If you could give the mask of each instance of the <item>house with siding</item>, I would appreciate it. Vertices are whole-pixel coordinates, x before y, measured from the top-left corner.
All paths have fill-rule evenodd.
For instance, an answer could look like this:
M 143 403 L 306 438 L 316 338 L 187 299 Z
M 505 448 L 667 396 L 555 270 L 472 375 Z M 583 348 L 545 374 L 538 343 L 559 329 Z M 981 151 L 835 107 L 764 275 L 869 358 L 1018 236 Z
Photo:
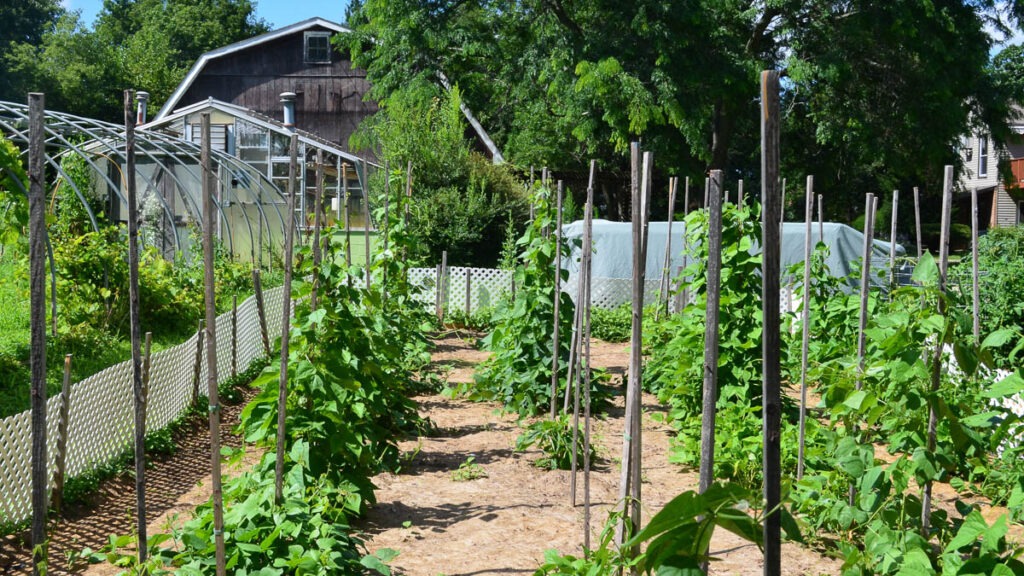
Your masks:
M 1013 134 L 1010 141 L 999 147 L 989 133 L 979 131 L 963 137 L 960 147 L 960 155 L 963 168 L 958 187 L 962 196 L 958 200 L 958 204 L 965 204 L 968 209 L 960 212 L 964 214 L 969 213 L 969 192 L 973 189 L 978 189 L 979 228 L 1018 226 L 1024 224 L 1024 109 L 1016 108 L 1016 119 L 1010 123 Z M 1013 176 L 1007 180 L 1000 177 L 1007 173 Z

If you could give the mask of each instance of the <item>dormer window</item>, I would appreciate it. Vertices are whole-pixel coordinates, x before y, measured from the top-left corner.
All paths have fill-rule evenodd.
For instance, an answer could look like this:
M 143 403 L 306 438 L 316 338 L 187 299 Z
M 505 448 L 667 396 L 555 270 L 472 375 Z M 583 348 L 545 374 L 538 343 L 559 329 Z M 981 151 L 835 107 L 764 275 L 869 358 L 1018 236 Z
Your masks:
M 331 60 L 330 32 L 318 32 L 305 32 L 304 37 L 304 62 L 308 64 L 329 64 Z

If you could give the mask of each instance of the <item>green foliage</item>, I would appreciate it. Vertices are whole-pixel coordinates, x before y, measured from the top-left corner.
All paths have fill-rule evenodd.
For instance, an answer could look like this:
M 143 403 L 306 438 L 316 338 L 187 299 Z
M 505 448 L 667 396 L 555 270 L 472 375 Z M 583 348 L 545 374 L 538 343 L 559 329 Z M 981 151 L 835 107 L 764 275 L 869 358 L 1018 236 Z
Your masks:
M 610 342 L 628 342 L 631 336 L 632 310 L 628 302 L 610 310 L 592 306 L 591 313 L 591 337 Z
M 451 473 L 452 480 L 458 482 L 470 481 L 489 477 L 486 471 L 480 464 L 475 462 L 475 456 L 469 456 L 465 461 L 460 464 L 458 468 Z
M 543 230 L 553 228 L 554 222 L 549 189 L 537 188 L 533 196 L 536 217 L 517 244 L 520 250 L 518 264 L 514 274 L 517 291 L 514 301 L 499 305 L 495 320 L 495 328 L 482 341 L 483 347 L 494 354 L 479 365 L 474 376 L 473 397 L 496 400 L 522 416 L 531 416 L 547 410 L 551 399 L 551 390 L 555 293 L 554 288 L 555 260 L 568 250 L 568 244 L 558 247 L 553 234 L 545 235 Z M 560 334 L 570 335 L 574 306 L 567 293 L 562 292 L 556 296 L 560 298 Z M 570 338 L 561 338 L 558 352 L 560 375 L 567 372 Z M 564 378 L 560 378 L 559 389 L 564 390 Z M 562 270 L 564 280 L 568 273 Z
M 575 432 L 575 442 L 571 415 L 564 413 L 557 416 L 554 420 L 546 419 L 536 421 L 527 426 L 524 432 L 517 438 L 515 446 L 516 451 L 524 451 L 535 445 L 544 453 L 543 457 L 536 460 L 532 464 L 541 468 L 567 470 L 571 468 L 574 454 L 577 462 L 581 465 L 584 460 L 585 448 L 583 430 L 577 424 Z M 589 457 L 591 462 L 595 461 L 597 456 L 595 447 L 591 443 Z
M 25 195 L 28 189 L 28 181 L 27 174 L 21 162 L 20 150 L 5 138 L 0 138 L 0 249 L 8 246 L 12 246 L 22 239 L 23 231 L 28 223 L 28 203 Z
M 412 233 L 420 239 L 409 254 L 419 260 L 432 263 L 440 261 L 442 251 L 448 251 L 448 262 L 455 265 L 493 266 L 498 261 L 501 242 L 500 232 L 511 227 L 526 213 L 523 190 L 508 167 L 495 165 L 485 157 L 471 150 L 461 109 L 461 97 L 457 87 L 446 93 L 425 82 L 414 80 L 381 100 L 381 111 L 362 124 L 352 138 L 352 147 L 362 150 L 379 150 L 384 159 L 397 168 L 405 167 L 411 161 L 413 170 Z

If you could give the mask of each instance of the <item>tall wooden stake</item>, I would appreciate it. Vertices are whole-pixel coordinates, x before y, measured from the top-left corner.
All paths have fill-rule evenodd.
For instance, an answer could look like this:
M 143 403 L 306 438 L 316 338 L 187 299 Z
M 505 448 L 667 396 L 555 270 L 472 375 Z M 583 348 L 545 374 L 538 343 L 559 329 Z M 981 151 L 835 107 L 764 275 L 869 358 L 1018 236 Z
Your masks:
M 919 193 L 918 187 L 914 187 L 914 199 L 915 221 L 915 227 L 917 250 L 917 256 L 919 260 L 923 254 L 921 227 Z
M 289 346 L 290 333 L 292 280 L 293 268 L 293 247 L 295 227 L 294 221 L 291 217 L 286 220 L 286 228 L 284 254 L 284 302 L 282 315 L 278 402 L 278 414 L 276 444 L 275 483 L 275 501 L 279 506 L 283 501 L 283 484 L 285 444 Z M 288 190 L 289 214 L 294 214 L 296 201 L 298 160 L 297 159 L 297 135 L 292 134 L 290 142 L 290 158 Z M 346 184 L 345 199 L 347 212 L 348 193 Z
M 191 404 L 195 405 L 198 401 L 200 379 L 204 346 L 204 339 L 205 335 L 204 326 L 204 320 L 200 319 L 198 323 L 196 350 L 193 371 L 193 386 L 191 398 Z
M 678 274 L 679 278 L 678 281 L 682 286 L 677 296 L 676 314 L 680 312 L 687 305 L 689 297 L 688 292 L 688 285 L 682 273 L 688 265 L 688 252 L 689 250 L 687 237 L 688 231 L 685 225 L 685 219 L 689 211 L 689 197 L 690 179 L 686 176 L 684 191 L 684 226 L 682 238 L 682 264 Z
M 823 206 L 823 195 L 818 193 L 817 198 L 817 206 L 819 230 L 819 242 L 824 242 L 824 234 L 823 229 L 824 229 Z
M 320 243 L 322 200 L 324 188 L 325 174 L 323 160 L 323 151 L 318 148 L 316 158 L 316 186 L 314 200 L 314 211 L 312 256 L 313 268 L 313 279 L 310 297 L 310 309 L 315 311 L 318 307 L 318 299 L 319 277 L 322 256 Z
M 67 353 L 65 357 L 62 387 L 62 401 L 59 413 L 58 432 L 54 468 L 54 484 L 51 499 L 51 505 L 55 512 L 59 514 L 62 508 L 63 494 L 66 466 L 66 452 L 71 399 L 71 369 L 72 355 Z
M 371 216 L 369 198 L 370 191 L 366 165 L 365 161 L 362 166 L 363 182 L 364 220 L 364 265 L 365 275 L 364 286 L 368 291 L 371 287 L 372 282 L 371 275 L 371 241 L 370 236 Z
M 949 254 L 949 244 L 953 180 L 953 166 L 946 165 L 944 172 L 944 177 L 939 254 L 939 292 L 944 293 L 946 289 L 947 274 Z M 932 487 L 932 483 L 929 479 L 925 484 L 923 491 L 921 519 L 922 535 L 926 538 L 930 537 L 930 522 Z M 931 374 L 931 382 L 930 393 L 937 394 L 941 382 L 943 343 L 939 340 L 935 344 Z M 937 415 L 934 409 L 934 404 L 929 403 L 929 416 L 926 443 L 926 449 L 929 454 L 933 454 L 936 446 Z M 943 316 L 947 313 L 944 302 L 940 297 L 938 305 L 938 312 Z
M 220 409 L 217 383 L 216 327 L 214 259 L 213 235 L 215 224 L 213 198 L 215 192 L 216 180 L 211 161 L 210 113 L 201 113 L 201 147 L 203 211 L 204 255 L 206 356 L 207 362 L 208 413 L 209 417 L 212 498 L 213 502 L 216 575 L 224 576 L 226 572 L 225 545 L 223 531 L 223 511 L 220 442 Z M 288 221 L 293 217 L 295 211 L 290 211 Z
M 352 265 L 351 238 L 350 203 L 350 193 L 348 185 L 347 170 L 347 164 L 342 164 L 343 175 L 344 179 L 343 188 L 344 199 L 343 210 L 343 223 L 345 231 L 345 259 L 347 284 L 350 289 L 352 286 L 352 280 L 351 269 Z
M 667 313 L 669 298 L 669 281 L 671 262 L 672 227 L 674 218 L 674 212 L 676 195 L 678 184 L 678 178 L 674 177 L 669 180 L 669 200 L 667 234 L 665 248 L 664 261 L 659 286 L 659 297 L 658 306 L 656 310 L 656 318 L 660 318 L 663 309 Z
M 470 318 L 472 311 L 471 302 L 472 304 L 472 268 L 467 267 L 465 270 L 465 315 L 468 321 Z
M 559 373 L 560 339 L 560 315 L 561 283 L 562 235 L 563 183 L 560 179 L 557 184 L 556 217 L 556 228 L 555 232 L 556 240 L 555 262 L 554 307 L 553 345 L 550 405 L 550 418 L 554 419 L 556 415 L 556 399 L 558 391 Z
M 256 299 L 258 320 L 263 344 L 266 357 L 269 359 L 271 355 L 268 326 L 267 325 L 264 300 L 261 283 L 261 270 L 253 270 L 252 274 L 253 278 L 254 294 Z
M 438 278 L 438 314 L 439 320 L 443 323 L 448 301 L 447 278 L 448 273 L 447 256 L 447 251 L 443 249 L 440 271 Z
M 125 172 L 128 215 L 129 310 L 132 374 L 134 405 L 134 439 L 136 506 L 137 554 L 140 565 L 146 561 L 148 550 L 145 511 L 145 410 L 142 379 L 141 332 L 139 301 L 139 258 L 138 247 L 139 219 L 136 190 L 135 149 L 135 121 L 134 98 L 131 90 L 125 90 L 123 94 L 124 98 L 125 149 L 126 168 Z
M 807 376 L 809 353 L 811 290 L 810 283 L 811 261 L 811 241 L 813 218 L 813 203 L 814 199 L 813 184 L 813 176 L 808 175 L 807 179 L 805 201 L 805 236 L 803 290 L 803 305 L 801 318 L 802 340 L 801 365 L 801 382 L 798 443 L 797 479 L 801 479 L 804 471 L 807 389 Z
M 972 188 L 971 195 L 971 214 L 972 236 L 972 302 L 973 330 L 974 344 L 977 348 L 981 344 L 980 333 L 980 303 L 979 280 L 979 256 L 978 243 L 979 233 L 977 188 Z
M 233 294 L 232 297 L 231 323 L 232 329 L 231 355 L 232 369 L 232 379 L 237 378 L 238 374 L 238 316 L 237 312 L 238 308 L 237 303 L 237 294 Z
M 894 190 L 893 192 L 891 222 L 889 262 L 889 273 L 888 282 L 890 290 L 894 288 L 896 280 L 895 273 L 896 240 L 897 226 L 898 204 L 899 198 L 899 190 Z
M 722 195 L 721 191 L 723 175 L 721 170 L 712 170 L 710 180 L 709 232 L 707 272 L 707 293 L 704 360 L 703 367 L 703 399 L 699 488 L 702 493 L 708 489 L 714 480 L 715 419 L 716 415 L 717 393 L 719 318 L 721 287 L 722 216 Z
M 32 511 L 31 542 L 33 549 L 33 574 L 37 576 L 45 572 L 48 555 L 46 549 L 47 488 L 46 425 L 46 352 L 45 269 L 47 234 L 45 218 L 46 201 L 45 196 L 45 125 L 44 114 L 45 98 L 42 93 L 30 93 L 28 97 L 29 103 L 29 151 L 28 155 L 29 189 L 29 261 L 30 283 L 30 343 L 32 455 L 31 463 L 32 481 Z
M 780 351 L 781 347 L 780 314 L 781 231 L 777 223 L 781 221 L 779 161 L 780 149 L 779 71 L 771 70 L 762 72 L 762 219 L 763 250 L 762 267 L 762 300 L 763 322 L 762 347 L 763 371 L 763 463 L 765 514 L 763 527 L 765 576 L 779 576 L 781 572 L 781 514 L 778 509 L 781 499 L 781 380 Z
M 590 532 L 591 520 L 590 497 L 590 483 L 591 409 L 590 384 L 592 376 L 591 369 L 591 266 L 593 250 L 592 232 L 593 214 L 593 175 L 597 163 L 591 161 L 591 177 L 587 192 L 587 200 L 585 205 L 583 255 L 585 264 L 583 272 L 584 292 L 585 296 L 581 300 L 584 312 L 583 331 L 583 340 L 585 344 L 585 362 L 583 371 L 584 393 L 584 549 L 590 549 Z
M 640 525 L 641 480 L 642 412 L 641 394 L 642 384 L 642 330 L 649 202 L 653 164 L 653 155 L 649 152 L 644 153 L 641 173 L 639 143 L 634 142 L 631 146 L 633 174 L 632 193 L 633 267 L 632 277 L 633 281 L 631 351 L 626 400 L 626 418 L 623 442 L 622 475 L 619 495 L 625 506 L 623 521 L 619 532 L 620 544 L 625 541 L 626 535 L 635 535 Z
M 855 387 L 860 390 L 863 384 L 862 380 L 864 371 L 866 355 L 866 332 L 873 247 L 873 232 L 874 208 L 876 200 L 874 194 L 869 193 L 866 197 L 864 231 L 860 293 L 859 322 L 857 351 L 859 362 L 858 378 Z

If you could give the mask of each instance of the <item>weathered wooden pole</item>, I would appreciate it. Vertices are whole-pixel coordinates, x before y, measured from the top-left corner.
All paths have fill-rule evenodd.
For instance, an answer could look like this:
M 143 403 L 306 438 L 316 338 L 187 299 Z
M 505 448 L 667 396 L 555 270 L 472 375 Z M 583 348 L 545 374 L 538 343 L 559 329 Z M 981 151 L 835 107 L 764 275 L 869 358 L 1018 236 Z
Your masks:
M 389 161 L 385 158 L 384 171 L 385 176 L 384 181 L 383 216 L 382 242 L 380 245 L 385 252 L 390 250 L 389 238 L 390 230 L 390 168 Z M 386 298 L 387 294 L 388 274 L 389 265 L 386 261 L 382 271 L 382 288 L 381 292 L 382 298 L 382 303 Z
M 553 420 L 556 415 L 556 399 L 558 390 L 559 374 L 560 338 L 560 313 L 562 240 L 563 183 L 560 179 L 557 184 L 556 215 L 556 228 L 555 233 L 556 241 L 555 260 L 554 305 L 553 314 L 554 318 L 553 335 L 553 344 L 550 403 L 549 417 Z
M 859 365 L 856 387 L 858 391 L 862 388 L 866 357 L 866 331 L 868 315 L 868 306 L 873 248 L 873 238 L 874 208 L 876 201 L 874 194 L 869 193 L 866 197 L 864 231 L 860 293 L 859 321 L 858 330 L 857 350 Z
M 809 355 L 810 321 L 811 289 L 810 284 L 811 262 L 811 241 L 813 218 L 813 203 L 814 199 L 813 184 L 813 176 L 808 175 L 807 179 L 805 201 L 805 240 L 803 286 L 803 305 L 801 313 L 802 344 L 801 355 L 801 383 L 799 417 L 797 479 L 801 479 L 804 473 L 807 388 L 807 375 Z
M 979 233 L 977 188 L 976 187 L 971 190 L 971 214 L 972 236 L 972 304 L 973 328 L 974 346 L 979 347 L 981 343 L 980 334 L 980 302 L 979 279 L 979 252 L 978 245 Z
M 894 288 L 896 280 L 895 271 L 896 242 L 899 190 L 893 190 L 890 238 L 889 267 L 889 273 L 888 282 L 890 290 Z
M 722 212 L 722 198 L 721 191 L 723 174 L 721 170 L 711 170 L 710 182 L 709 230 L 707 272 L 707 292 L 703 373 L 703 398 L 699 489 L 702 493 L 710 487 L 714 480 L 715 423 L 717 398 L 719 315 L 721 288 Z
M 129 319 L 134 409 L 134 442 L 137 548 L 138 561 L 141 565 L 146 561 L 148 550 L 147 530 L 145 512 L 145 402 L 143 394 L 141 344 L 141 330 L 139 298 L 139 252 L 138 248 L 139 218 L 137 203 L 135 159 L 135 121 L 134 98 L 131 90 L 123 90 L 123 105 L 125 132 L 125 179 L 128 214 Z
M 196 351 L 193 370 L 193 386 L 191 400 L 191 404 L 194 405 L 197 403 L 201 372 L 203 352 L 203 348 L 205 334 L 204 327 L 204 320 L 200 319 L 198 323 Z
M 253 270 L 252 274 L 253 278 L 254 294 L 256 299 L 258 320 L 263 344 L 266 357 L 269 359 L 271 355 L 268 326 L 267 326 L 265 307 L 261 282 L 261 270 Z M 200 325 L 200 332 L 203 330 Z
M 824 242 L 824 234 L 823 199 L 823 195 L 818 193 L 817 198 L 817 206 L 819 230 L 819 242 Z
M 709 202 L 710 190 L 710 178 L 705 178 L 704 201 L 704 203 L 702 207 L 706 209 L 710 206 Z
M 351 235 L 350 200 L 350 192 L 348 184 L 347 171 L 347 164 L 342 164 L 344 177 L 343 192 L 344 196 L 343 213 L 343 222 L 345 234 L 345 259 L 347 284 L 350 289 L 353 284 L 351 269 L 352 266 Z
M 635 535 L 641 523 L 640 507 L 641 489 L 642 404 L 641 400 L 642 378 L 642 330 L 646 259 L 649 200 L 653 167 L 653 156 L 649 151 L 643 154 L 642 173 L 640 169 L 640 152 L 639 143 L 633 143 L 631 147 L 633 172 L 632 201 L 633 258 L 632 283 L 633 287 L 632 310 L 631 350 L 626 400 L 626 418 L 623 442 L 622 470 L 619 499 L 624 502 L 625 508 L 619 536 L 623 538 L 626 534 Z
M 323 151 L 318 148 L 316 156 L 316 185 L 314 199 L 314 211 L 312 257 L 313 275 L 310 298 L 310 309 L 315 311 L 318 307 L 318 296 L 319 280 L 322 256 L 320 243 L 322 200 L 324 190 L 325 174 L 323 160 Z
M 742 207 L 744 203 L 744 183 L 743 179 L 739 179 L 737 187 L 738 187 L 737 198 L 737 207 Z
M 659 285 L 659 295 L 658 306 L 656 310 L 656 319 L 659 319 L 663 310 L 667 313 L 669 300 L 668 295 L 670 286 L 669 281 L 671 262 L 672 227 L 674 216 L 675 201 L 678 183 L 678 178 L 674 177 L 669 179 L 669 200 L 667 232 L 663 265 Z
M 46 572 L 47 555 L 46 546 L 47 498 L 46 415 L 46 349 L 45 270 L 47 235 L 45 216 L 46 203 L 45 194 L 45 123 L 44 114 L 45 98 L 42 93 L 30 93 L 28 97 L 29 105 L 29 148 L 28 152 L 29 202 L 30 337 L 31 411 L 32 446 L 31 453 L 32 495 L 32 508 L 31 543 L 33 551 L 33 575 L 38 575 Z
M 785 220 L 786 198 L 787 179 L 782 177 L 781 199 L 780 200 L 781 207 L 780 222 L 780 228 L 784 224 Z
M 583 309 L 579 304 L 585 297 L 583 285 L 581 279 L 577 284 L 577 296 L 572 328 L 572 337 L 570 345 L 570 350 L 563 409 L 563 413 L 568 413 L 570 394 L 575 377 L 579 377 L 578 372 L 578 358 L 582 354 L 583 320 Z M 592 194 L 596 172 L 596 161 L 591 160 L 589 174 L 588 193 Z M 578 277 L 582 279 L 584 260 L 583 248 L 581 248 L 580 267 Z
M 440 322 L 442 316 L 441 309 L 441 294 L 442 290 L 441 286 L 442 280 L 442 266 L 439 262 L 435 267 L 435 315 Z
M 472 304 L 472 268 L 467 267 L 465 270 L 465 315 L 468 321 L 470 318 L 472 311 L 471 302 Z
M 949 244 L 953 181 L 953 167 L 947 164 L 944 171 L 944 176 L 939 255 L 939 267 L 938 288 L 940 293 L 944 293 L 946 288 L 949 253 Z M 941 383 L 943 343 L 939 338 L 935 344 L 931 374 L 930 392 L 935 395 L 938 391 Z M 930 537 L 930 521 L 932 489 L 932 480 L 927 480 L 923 489 L 921 520 L 922 535 L 926 538 Z M 936 438 L 937 416 L 933 403 L 929 403 L 929 414 L 926 443 L 926 449 L 929 454 L 934 454 L 936 446 Z M 941 315 L 946 315 L 946 306 L 941 296 L 938 301 L 938 310 Z
M 62 400 L 59 413 L 58 430 L 54 468 L 54 476 L 51 500 L 51 505 L 55 512 L 59 514 L 62 507 L 66 465 L 66 451 L 68 436 L 71 396 L 71 370 L 72 354 L 66 354 L 65 359 L 61 394 Z
M 369 290 L 372 284 L 371 273 L 371 241 L 370 237 L 371 215 L 369 199 L 370 190 L 366 165 L 365 161 L 362 166 L 363 182 L 364 220 L 364 266 L 365 274 L 364 289 Z
M 763 465 L 765 512 L 763 528 L 765 576 L 779 576 L 781 572 L 781 513 L 778 508 L 781 501 L 781 362 L 780 357 L 781 343 L 780 314 L 781 230 L 778 224 L 781 220 L 780 177 L 779 173 L 780 137 L 779 72 L 775 70 L 762 71 L 762 107 L 761 124 L 762 146 L 762 311 L 763 315 L 762 350 L 763 373 L 762 386 L 763 422 Z M 742 205 L 742 191 L 739 198 Z
M 590 550 L 590 544 L 591 509 L 590 504 L 590 474 L 591 464 L 590 457 L 591 435 L 591 409 L 590 384 L 592 376 L 591 369 L 591 277 L 593 245 L 592 234 L 593 212 L 593 174 L 597 164 L 592 160 L 590 185 L 588 185 L 584 219 L 583 257 L 584 261 L 583 272 L 581 280 L 584 284 L 584 298 L 580 301 L 583 309 L 583 340 L 585 344 L 585 356 L 583 372 L 584 392 L 584 550 Z
M 146 332 L 144 340 L 144 348 L 142 372 L 143 422 L 146 421 L 148 406 L 148 399 L 150 378 L 151 360 L 152 332 Z
M 209 405 L 208 409 L 210 436 L 211 479 L 214 519 L 215 559 L 217 576 L 224 576 L 226 571 L 223 526 L 223 510 L 220 445 L 220 409 L 218 393 L 216 342 L 216 312 L 213 232 L 215 224 L 213 198 L 216 185 L 216 177 L 211 164 L 210 113 L 204 111 L 201 115 L 201 149 L 204 232 L 205 325 L 206 337 L 207 383 Z M 295 211 L 290 211 L 288 221 L 293 217 Z
M 914 187 L 914 199 L 915 221 L 915 226 L 917 249 L 917 256 L 919 260 L 923 254 L 921 227 L 919 193 L 918 187 Z
M 283 503 L 283 485 L 285 445 L 289 346 L 292 279 L 293 269 L 293 247 L 295 227 L 293 218 L 286 218 L 286 228 L 284 254 L 284 302 L 282 315 L 277 426 L 275 476 L 275 502 L 279 505 Z M 297 135 L 293 133 L 290 142 L 290 159 L 288 189 L 289 214 L 294 216 L 297 192 Z M 347 224 L 347 206 L 348 196 L 346 183 L 345 197 L 346 205 L 346 226 Z

